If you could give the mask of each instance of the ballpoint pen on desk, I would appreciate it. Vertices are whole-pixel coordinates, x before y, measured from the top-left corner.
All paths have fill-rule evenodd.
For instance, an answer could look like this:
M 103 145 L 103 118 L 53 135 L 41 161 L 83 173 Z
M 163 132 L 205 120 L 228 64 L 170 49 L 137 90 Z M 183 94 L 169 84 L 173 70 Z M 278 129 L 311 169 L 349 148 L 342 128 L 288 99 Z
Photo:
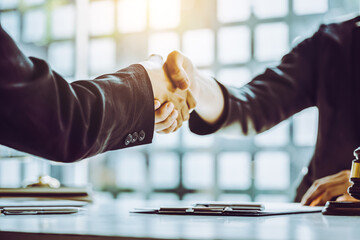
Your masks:
M 29 215 L 48 214 L 70 214 L 79 212 L 80 208 L 76 207 L 7 207 L 2 209 L 1 208 L 1 213 L 5 214 L 6 215 Z

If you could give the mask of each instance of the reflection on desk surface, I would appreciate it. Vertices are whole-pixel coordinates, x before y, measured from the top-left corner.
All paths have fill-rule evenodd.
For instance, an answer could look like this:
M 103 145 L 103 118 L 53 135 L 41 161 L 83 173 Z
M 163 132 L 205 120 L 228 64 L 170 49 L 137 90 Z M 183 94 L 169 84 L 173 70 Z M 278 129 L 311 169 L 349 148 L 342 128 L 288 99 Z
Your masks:
M 159 206 L 160 202 L 117 200 L 101 201 L 89 206 L 87 211 L 73 215 L 29 216 L 0 216 L 0 239 L 51 239 L 127 239 L 131 238 L 144 239 L 308 239 L 357 239 L 360 235 L 360 217 L 324 216 L 320 213 L 312 213 L 292 215 L 273 216 L 258 218 L 250 217 L 206 216 L 188 216 L 133 214 L 128 211 L 137 207 L 150 207 Z M 177 204 L 186 204 L 179 201 Z M 33 233 L 44 233 L 39 235 Z M 101 236 L 101 238 L 94 237 Z

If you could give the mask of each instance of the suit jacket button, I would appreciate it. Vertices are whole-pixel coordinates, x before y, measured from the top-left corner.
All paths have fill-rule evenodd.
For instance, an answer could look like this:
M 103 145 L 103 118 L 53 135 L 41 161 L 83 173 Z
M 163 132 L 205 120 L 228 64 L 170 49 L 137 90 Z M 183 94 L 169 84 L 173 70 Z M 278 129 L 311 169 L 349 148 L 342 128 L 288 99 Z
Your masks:
M 143 141 L 145 138 L 145 133 L 142 129 L 139 133 L 139 136 L 138 137 L 140 141 Z
M 137 141 L 139 136 L 137 132 L 134 132 L 132 135 L 132 143 L 135 143 Z
M 132 135 L 130 134 L 126 137 L 125 141 L 125 145 L 128 146 L 132 141 Z

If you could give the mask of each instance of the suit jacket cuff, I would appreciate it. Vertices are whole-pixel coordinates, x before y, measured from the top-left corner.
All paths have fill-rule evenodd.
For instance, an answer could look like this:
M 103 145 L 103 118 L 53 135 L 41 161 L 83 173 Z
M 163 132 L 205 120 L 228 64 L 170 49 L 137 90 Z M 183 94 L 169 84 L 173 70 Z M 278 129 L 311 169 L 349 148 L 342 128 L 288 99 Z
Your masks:
M 120 74 L 124 73 L 128 74 L 132 77 L 126 78 L 130 90 L 129 99 L 121 98 L 118 100 L 123 101 L 119 106 L 119 114 L 114 114 L 118 116 L 117 121 L 122 121 L 123 118 L 128 120 L 124 128 L 118 129 L 120 133 L 113 135 L 116 137 L 121 137 L 117 139 L 112 139 L 114 144 L 109 145 L 109 150 L 113 150 L 136 146 L 151 143 L 153 138 L 155 118 L 154 114 L 154 98 L 151 81 L 146 71 L 142 65 L 138 64 L 134 64 L 117 72 Z M 129 105 L 131 111 L 124 111 L 130 116 L 122 116 L 124 113 L 122 105 Z
M 210 124 L 206 122 L 194 111 L 191 113 L 189 123 L 189 127 L 192 132 L 199 135 L 206 135 L 211 134 L 216 132 L 224 126 L 225 126 L 227 121 L 229 117 L 229 113 L 230 97 L 229 93 L 225 86 L 223 86 L 220 82 L 216 81 L 219 85 L 222 91 L 224 98 L 224 108 L 223 112 L 218 121 L 214 124 Z

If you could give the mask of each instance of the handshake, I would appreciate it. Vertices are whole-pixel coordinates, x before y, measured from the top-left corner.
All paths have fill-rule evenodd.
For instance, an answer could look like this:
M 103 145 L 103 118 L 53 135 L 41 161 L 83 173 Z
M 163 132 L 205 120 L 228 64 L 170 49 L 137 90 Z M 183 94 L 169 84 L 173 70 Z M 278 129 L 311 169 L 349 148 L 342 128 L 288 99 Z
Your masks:
M 206 122 L 210 124 L 215 123 L 221 115 L 224 107 L 224 103 L 222 91 L 216 81 L 211 78 L 201 75 L 200 73 L 188 58 L 178 51 L 174 51 L 168 55 L 166 62 L 164 62 L 161 56 L 155 55 L 151 55 L 148 60 L 140 63 L 146 70 L 149 76 L 152 86 L 154 95 L 155 121 L 155 131 L 159 133 L 169 133 L 174 132 L 182 126 L 183 122 L 189 120 L 191 111 L 195 109 L 201 118 Z

